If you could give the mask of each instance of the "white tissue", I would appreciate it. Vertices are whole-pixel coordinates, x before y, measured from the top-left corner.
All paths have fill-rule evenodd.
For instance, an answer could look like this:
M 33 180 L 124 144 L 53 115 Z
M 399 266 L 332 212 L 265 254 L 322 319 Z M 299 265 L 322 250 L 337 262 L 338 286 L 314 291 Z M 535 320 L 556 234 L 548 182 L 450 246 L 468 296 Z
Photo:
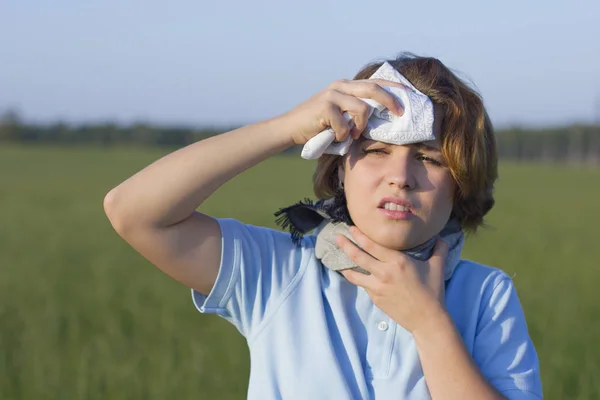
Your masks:
M 401 145 L 436 140 L 433 131 L 434 114 L 432 101 L 425 95 L 419 91 L 403 76 L 386 61 L 369 79 L 381 79 L 404 84 L 406 88 L 392 87 L 384 87 L 385 90 L 394 95 L 405 111 L 401 117 L 396 115 L 374 100 L 360 98 L 372 107 L 366 128 L 361 135 L 367 138 L 387 143 Z M 343 142 L 335 142 L 335 132 L 329 127 L 312 138 L 304 145 L 301 155 L 303 159 L 317 159 L 323 154 L 343 155 L 347 153 L 353 141 L 352 137 L 348 136 Z M 351 115 L 344 113 L 344 117 L 352 126 Z

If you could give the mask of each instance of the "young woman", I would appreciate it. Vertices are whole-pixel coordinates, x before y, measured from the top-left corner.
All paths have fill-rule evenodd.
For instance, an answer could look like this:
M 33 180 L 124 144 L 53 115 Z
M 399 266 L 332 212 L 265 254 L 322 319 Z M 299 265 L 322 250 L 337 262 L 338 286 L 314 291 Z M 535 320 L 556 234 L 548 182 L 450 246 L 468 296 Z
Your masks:
M 404 55 L 388 62 L 434 103 L 434 140 L 400 146 L 363 137 L 370 109 L 362 99 L 375 100 L 400 117 L 404 113 L 396 97 L 382 87 L 403 87 L 396 82 L 368 79 L 382 63 L 367 66 L 352 80 L 339 80 L 288 113 L 189 145 L 158 160 L 111 190 L 104 200 L 105 211 L 117 233 L 162 271 L 191 288 L 198 311 L 218 314 L 235 325 L 248 341 L 252 365 L 247 397 L 259 399 L 542 399 L 538 360 L 512 280 L 503 271 L 460 258 L 465 231 L 475 231 L 493 205 L 492 187 L 497 176 L 497 158 L 493 130 L 480 97 L 436 59 Z M 279 211 L 280 221 L 291 228 L 292 234 L 227 219 L 215 219 L 194 210 L 220 186 L 244 170 L 292 146 L 301 145 L 330 126 L 340 142 L 351 135 L 354 140 L 347 155 L 321 155 L 314 177 L 315 193 L 320 200 L 317 204 L 303 203 Z M 352 116 L 352 125 L 343 117 L 344 111 Z M 313 234 L 301 235 L 317 226 Z

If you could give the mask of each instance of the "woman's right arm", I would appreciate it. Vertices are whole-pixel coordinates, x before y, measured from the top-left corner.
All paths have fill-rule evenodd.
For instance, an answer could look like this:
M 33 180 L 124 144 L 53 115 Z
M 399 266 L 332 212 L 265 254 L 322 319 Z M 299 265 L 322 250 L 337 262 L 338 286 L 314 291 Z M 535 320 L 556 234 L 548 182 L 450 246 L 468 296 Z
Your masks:
M 168 275 L 203 294 L 209 294 L 217 277 L 221 254 L 221 233 L 218 223 L 212 218 L 196 211 L 203 201 L 227 181 L 256 164 L 296 144 L 301 145 L 326 127 L 332 127 L 336 133 L 336 139 L 341 141 L 349 134 L 358 137 L 367 124 L 368 106 L 355 97 L 371 98 L 394 110 L 400 109 L 391 95 L 376 84 L 397 85 L 391 82 L 373 81 L 338 81 L 289 112 L 278 117 L 250 125 L 194 143 L 165 156 L 132 176 L 111 190 L 104 198 L 104 210 L 116 232 L 142 255 Z M 351 129 L 342 114 L 345 110 L 352 114 L 356 127 Z
M 279 120 L 268 120 L 197 142 L 165 156 L 134 175 L 110 191 L 104 201 L 105 212 L 117 233 L 148 260 L 173 278 L 204 294 L 208 294 L 217 276 L 221 253 L 221 233 L 217 222 L 212 218 L 195 211 L 199 205 L 224 183 L 253 165 L 293 145 L 292 138 L 281 133 Z

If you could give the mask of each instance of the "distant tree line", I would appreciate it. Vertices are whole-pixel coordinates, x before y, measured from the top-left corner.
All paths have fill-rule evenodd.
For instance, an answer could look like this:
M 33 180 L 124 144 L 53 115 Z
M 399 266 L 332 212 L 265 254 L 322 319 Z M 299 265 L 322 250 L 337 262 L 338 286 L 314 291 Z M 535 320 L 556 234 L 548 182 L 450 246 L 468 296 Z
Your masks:
M 75 145 L 84 144 L 108 146 L 119 145 L 134 145 L 168 147 L 179 147 L 223 132 L 225 129 L 214 128 L 194 129 L 187 127 L 164 127 L 141 123 L 137 123 L 124 126 L 113 123 L 104 123 L 73 125 L 63 123 L 43 124 L 32 124 L 23 122 L 17 113 L 13 111 L 9 111 L 0 116 L 0 141 L 30 143 Z
M 503 129 L 496 134 L 500 158 L 521 161 L 534 161 L 577 164 L 587 164 L 600 165 L 600 125 L 573 125 L 565 127 L 546 129 Z
M 126 145 L 172 147 L 180 147 L 222 133 L 236 127 L 195 129 L 187 127 L 163 127 L 140 123 L 124 126 L 111 123 L 80 125 L 70 125 L 62 123 L 46 124 L 47 125 L 24 123 L 15 111 L 6 111 L 0 118 L 0 142 L 8 142 L 71 145 L 89 144 L 107 146 Z M 535 161 L 600 165 L 600 125 L 572 125 L 566 127 L 542 129 L 521 128 L 501 129 L 496 134 L 500 159 L 530 162 Z M 288 151 L 295 154 L 301 150 L 297 147 Z

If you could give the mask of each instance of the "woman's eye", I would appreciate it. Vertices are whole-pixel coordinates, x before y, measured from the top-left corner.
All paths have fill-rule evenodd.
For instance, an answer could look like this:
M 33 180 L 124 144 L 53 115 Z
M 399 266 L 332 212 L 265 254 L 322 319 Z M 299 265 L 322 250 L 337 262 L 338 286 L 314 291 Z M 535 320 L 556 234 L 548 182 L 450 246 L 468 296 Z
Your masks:
M 422 154 L 418 154 L 417 157 L 417 159 L 430 163 L 437 166 L 441 166 L 442 164 L 441 162 L 435 159 Z
M 385 154 L 385 149 L 363 149 L 363 153 L 366 154 Z

